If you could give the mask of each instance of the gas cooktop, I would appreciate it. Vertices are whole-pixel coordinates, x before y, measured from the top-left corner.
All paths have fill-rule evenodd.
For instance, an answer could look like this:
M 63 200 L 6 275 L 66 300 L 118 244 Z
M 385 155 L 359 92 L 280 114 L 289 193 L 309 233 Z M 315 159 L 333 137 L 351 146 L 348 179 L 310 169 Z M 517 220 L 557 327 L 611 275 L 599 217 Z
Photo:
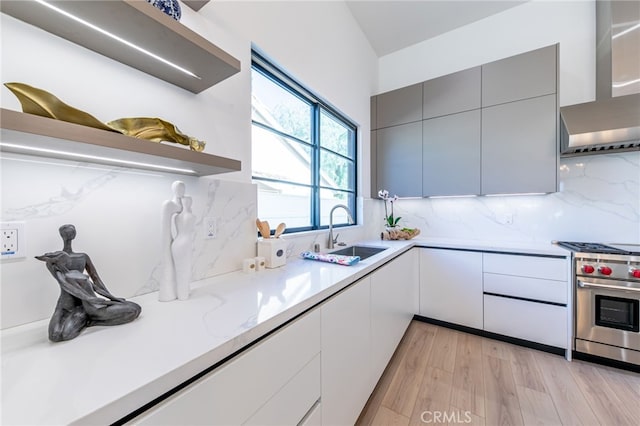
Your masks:
M 640 255 L 640 245 L 626 244 L 611 244 L 607 245 L 599 243 L 578 242 L 556 241 L 555 244 L 565 248 L 576 252 L 589 253 L 609 254 L 632 255 Z

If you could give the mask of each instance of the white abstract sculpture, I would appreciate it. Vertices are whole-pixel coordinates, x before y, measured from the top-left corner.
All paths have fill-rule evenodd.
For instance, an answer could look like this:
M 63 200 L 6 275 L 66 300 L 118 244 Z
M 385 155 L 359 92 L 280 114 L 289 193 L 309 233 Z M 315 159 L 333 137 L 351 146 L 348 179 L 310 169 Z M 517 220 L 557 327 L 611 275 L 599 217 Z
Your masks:
M 159 301 L 168 301 L 175 300 L 178 296 L 181 300 L 188 299 L 191 264 L 191 244 L 193 231 L 195 223 L 195 218 L 191 211 L 191 197 L 185 197 L 185 184 L 181 181 L 176 181 L 172 184 L 173 198 L 164 202 L 162 210 L 162 271 L 159 284 Z M 181 283 L 180 290 L 177 284 Z
M 192 198 L 188 196 L 181 197 L 182 205 L 182 211 L 175 216 L 175 225 L 176 233 L 171 245 L 172 256 L 175 268 L 177 296 L 179 300 L 185 300 L 189 298 L 191 275 L 192 252 L 191 247 L 193 234 L 195 227 L 195 221 L 196 219 L 191 210 Z

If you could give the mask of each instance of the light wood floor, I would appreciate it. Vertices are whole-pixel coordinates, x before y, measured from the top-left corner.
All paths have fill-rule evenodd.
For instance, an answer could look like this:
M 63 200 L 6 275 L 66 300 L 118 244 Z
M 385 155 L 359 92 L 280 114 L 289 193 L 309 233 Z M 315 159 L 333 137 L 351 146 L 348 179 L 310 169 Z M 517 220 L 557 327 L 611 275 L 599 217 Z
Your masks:
M 562 357 L 417 321 L 413 321 L 358 420 L 357 425 L 423 425 L 427 424 L 530 425 L 640 425 L 640 374 L 581 361 L 568 362 Z

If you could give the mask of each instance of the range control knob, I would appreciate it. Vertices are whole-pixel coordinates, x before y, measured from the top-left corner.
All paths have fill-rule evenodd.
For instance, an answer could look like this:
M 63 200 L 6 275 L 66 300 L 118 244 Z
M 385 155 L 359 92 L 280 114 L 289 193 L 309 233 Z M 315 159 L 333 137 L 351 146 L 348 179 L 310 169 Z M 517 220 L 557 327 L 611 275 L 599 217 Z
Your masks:
M 600 266 L 598 269 L 599 273 L 606 276 L 611 275 L 612 271 L 612 270 L 610 267 L 606 266 Z
M 640 279 L 640 269 L 636 268 L 631 268 L 629 272 L 629 273 L 632 277 Z
M 590 274 L 594 272 L 595 270 L 595 269 L 592 265 L 586 264 L 587 265 L 583 265 L 582 268 L 583 273 Z

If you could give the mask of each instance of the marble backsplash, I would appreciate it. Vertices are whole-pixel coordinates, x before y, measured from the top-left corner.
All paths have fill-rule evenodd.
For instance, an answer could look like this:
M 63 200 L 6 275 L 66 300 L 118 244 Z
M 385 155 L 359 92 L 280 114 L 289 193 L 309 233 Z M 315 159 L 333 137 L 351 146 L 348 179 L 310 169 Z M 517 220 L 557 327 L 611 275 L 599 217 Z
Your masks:
M 3 221 L 21 221 L 26 223 L 26 259 L 4 260 L 0 265 L 2 329 L 47 318 L 51 315 L 58 293 L 58 286 L 35 255 L 60 249 L 63 245 L 57 230 L 62 224 L 71 223 L 76 226 L 78 235 L 74 242 L 74 250 L 89 253 L 108 289 L 117 296 L 128 297 L 156 290 L 160 265 L 161 205 L 172 196 L 171 185 L 174 180 L 182 180 L 194 201 L 193 211 L 197 218 L 196 233 L 194 240 L 192 278 L 196 280 L 242 269 L 242 259 L 256 254 L 256 187 L 251 184 L 206 177 L 200 178 L 94 165 L 3 153 L 1 161 L 2 195 L 0 208 Z M 394 210 L 403 226 L 420 228 L 422 237 L 481 240 L 542 242 L 556 240 L 640 243 L 640 152 L 562 158 L 560 166 L 560 192 L 548 195 L 435 199 L 400 199 Z M 341 241 L 348 243 L 378 238 L 383 227 L 384 207 L 382 201 L 358 198 L 358 227 L 338 229 Z M 325 251 L 328 232 L 324 230 L 293 235 L 286 233 L 287 257 L 293 258 L 317 244 Z M 206 239 L 203 218 L 218 217 L 216 239 Z
M 402 216 L 402 226 L 421 228 L 421 236 L 481 240 L 543 242 L 557 240 L 630 243 L 640 244 L 640 152 L 623 152 L 616 153 L 563 158 L 560 162 L 559 175 L 559 192 L 546 195 L 525 195 L 521 196 L 423 199 L 400 199 L 396 205 L 396 215 Z M 384 216 L 383 202 L 374 201 L 379 216 Z
M 252 184 L 220 180 L 209 177 L 199 178 L 3 153 L 1 161 L 2 195 L 1 203 L 2 221 L 19 221 L 25 223 L 26 244 L 26 259 L 2 260 L 0 267 L 1 287 L 1 321 L 2 329 L 50 317 L 60 289 L 41 261 L 34 259 L 35 255 L 62 249 L 58 228 L 65 223 L 75 224 L 77 236 L 73 243 L 73 250 L 89 254 L 103 281 L 114 295 L 126 298 L 158 289 L 161 253 L 161 210 L 163 202 L 172 197 L 171 184 L 177 179 L 186 183 L 186 194 L 193 197 L 193 212 L 197 219 L 193 244 L 192 278 L 196 280 L 240 269 L 244 258 L 255 256 L 256 187 Z M 215 239 L 207 239 L 203 218 L 217 217 L 217 235 Z

